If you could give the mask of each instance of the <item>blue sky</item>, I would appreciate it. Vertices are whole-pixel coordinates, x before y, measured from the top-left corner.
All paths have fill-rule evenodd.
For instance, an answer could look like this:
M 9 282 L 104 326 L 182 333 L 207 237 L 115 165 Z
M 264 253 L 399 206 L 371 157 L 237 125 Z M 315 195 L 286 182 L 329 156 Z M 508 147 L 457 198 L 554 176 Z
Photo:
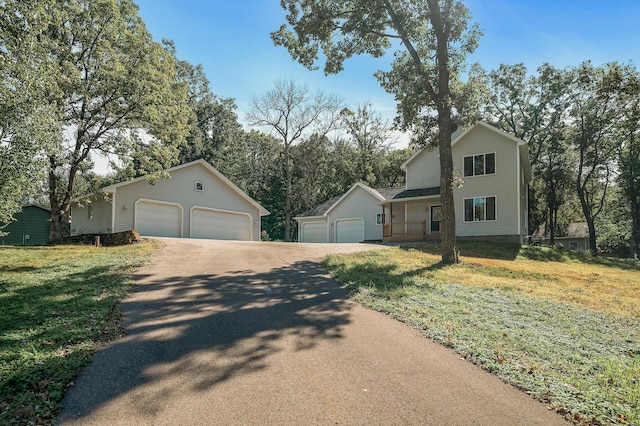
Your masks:
M 386 69 L 391 61 L 387 58 L 377 59 L 366 57 L 351 58 L 345 65 L 345 72 L 326 78 L 321 70 L 311 71 L 292 61 L 284 48 L 273 46 L 269 35 L 283 23 L 285 14 L 276 0 L 137 0 L 140 15 L 156 40 L 171 39 L 175 42 L 179 57 L 195 64 L 202 64 L 216 96 L 235 98 L 241 122 L 251 97 L 272 89 L 275 79 L 292 79 L 315 90 L 339 94 L 350 107 L 369 100 L 381 114 L 391 119 L 395 112 L 395 100 L 380 88 L 372 73 L 379 69 Z M 588 59 L 599 65 L 614 60 L 625 62 L 632 61 L 640 67 L 640 0 L 466 0 L 474 20 L 484 32 L 478 49 L 469 61 L 480 63 L 486 69 L 496 69 L 501 63 L 512 64 L 523 62 L 531 71 L 546 61 L 560 68 L 577 64 Z

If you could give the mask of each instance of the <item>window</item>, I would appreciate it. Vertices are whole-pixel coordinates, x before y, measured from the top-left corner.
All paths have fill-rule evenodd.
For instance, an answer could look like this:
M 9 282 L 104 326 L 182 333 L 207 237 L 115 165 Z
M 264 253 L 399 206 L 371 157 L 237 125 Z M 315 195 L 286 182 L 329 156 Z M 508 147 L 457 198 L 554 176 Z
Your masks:
M 572 241 L 568 244 L 570 245 L 570 250 L 578 250 L 578 242 L 576 241 Z
M 92 220 L 93 216 L 93 207 L 90 203 L 87 207 L 87 218 L 88 220 Z
M 471 156 L 465 156 L 463 160 L 464 160 L 464 177 L 477 176 L 488 174 L 495 174 L 495 153 L 489 153 L 487 154 L 479 154 Z
M 381 225 L 383 222 L 383 214 L 381 213 L 377 213 L 376 216 L 376 225 Z
M 195 181 L 195 190 L 200 192 L 204 190 L 204 186 L 203 182 L 197 181 Z
M 496 196 L 490 197 L 479 197 L 464 199 L 464 222 L 495 221 L 497 216 L 496 214 L 497 210 L 496 205 Z

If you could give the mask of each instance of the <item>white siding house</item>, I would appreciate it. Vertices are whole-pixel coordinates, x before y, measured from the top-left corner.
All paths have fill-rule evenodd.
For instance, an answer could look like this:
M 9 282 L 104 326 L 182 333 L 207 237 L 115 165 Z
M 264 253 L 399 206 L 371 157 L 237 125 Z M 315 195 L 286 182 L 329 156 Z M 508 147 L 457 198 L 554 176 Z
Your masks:
M 318 242 L 343 243 L 382 240 L 382 215 L 378 204 L 386 199 L 380 192 L 361 183 L 356 183 L 343 195 L 332 199 L 294 218 L 298 223 L 298 242 Z M 403 188 L 398 188 L 398 192 Z
M 143 177 L 109 186 L 102 189 L 101 193 L 92 195 L 82 202 L 75 202 L 71 209 L 72 225 L 72 234 L 117 232 L 135 229 L 143 236 L 155 236 L 260 241 L 261 217 L 270 213 L 236 186 L 203 159 L 167 169 L 170 179 L 162 179 L 152 184 Z
M 462 179 L 463 185 L 453 190 L 456 219 L 456 234 L 461 238 L 517 242 L 522 243 L 528 233 L 528 184 L 531 178 L 531 172 L 527 143 L 485 123 L 480 122 L 465 131 L 460 131 L 453 135 L 452 152 L 455 173 Z M 401 166 L 406 174 L 406 187 L 373 190 L 362 184 L 356 184 L 345 195 L 329 201 L 295 219 L 299 222 L 299 241 L 340 242 L 339 233 L 341 228 L 357 229 L 356 218 L 363 218 L 360 227 L 364 228 L 364 239 L 390 241 L 439 239 L 441 215 L 440 186 L 440 164 L 437 149 L 423 149 L 415 154 Z
M 485 123 L 481 122 L 467 130 L 453 135 L 452 152 L 454 169 L 463 181 L 463 186 L 453 190 L 456 219 L 456 233 L 458 237 L 504 241 L 522 242 L 528 234 L 528 199 L 527 190 L 531 175 L 527 144 L 511 135 Z M 384 210 L 384 240 L 408 240 L 438 238 L 440 217 L 440 165 L 437 149 L 422 149 L 401 166 L 405 170 L 407 186 L 405 191 L 381 203 Z

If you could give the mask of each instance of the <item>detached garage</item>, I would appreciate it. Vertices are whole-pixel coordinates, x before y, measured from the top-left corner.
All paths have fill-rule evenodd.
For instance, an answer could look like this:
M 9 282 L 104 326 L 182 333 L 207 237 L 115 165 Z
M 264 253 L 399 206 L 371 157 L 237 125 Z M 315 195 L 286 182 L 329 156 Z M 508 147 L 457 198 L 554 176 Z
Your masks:
M 236 240 L 251 240 L 252 220 L 251 215 L 247 213 L 230 211 L 201 207 L 193 207 L 191 210 L 191 238 L 213 239 Z
M 134 228 L 143 236 L 178 237 L 182 237 L 182 207 L 180 204 L 153 200 L 140 199 L 135 202 L 134 223 Z
M 404 188 L 387 188 L 382 193 L 361 183 L 357 183 L 341 196 L 333 198 L 295 218 L 298 223 L 298 241 L 312 243 L 353 243 L 367 241 L 382 240 L 382 209 L 379 204 L 384 201 L 386 196 L 393 196 Z
M 117 232 L 135 229 L 143 236 L 174 237 L 259 241 L 261 217 L 270 214 L 263 207 L 236 186 L 203 159 L 165 170 L 170 178 L 151 183 L 143 177 L 105 187 L 100 193 L 76 200 L 72 205 L 72 234 Z

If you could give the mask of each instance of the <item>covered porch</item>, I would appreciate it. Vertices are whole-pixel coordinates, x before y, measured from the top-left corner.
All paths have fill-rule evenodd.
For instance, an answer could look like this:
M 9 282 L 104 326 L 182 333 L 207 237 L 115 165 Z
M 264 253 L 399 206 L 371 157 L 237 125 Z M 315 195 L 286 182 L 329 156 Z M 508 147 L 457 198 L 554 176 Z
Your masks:
M 439 188 L 423 188 L 414 190 L 406 190 L 400 193 L 393 198 L 380 203 L 382 210 L 383 242 L 418 241 L 440 240 L 440 226 L 441 216 Z

